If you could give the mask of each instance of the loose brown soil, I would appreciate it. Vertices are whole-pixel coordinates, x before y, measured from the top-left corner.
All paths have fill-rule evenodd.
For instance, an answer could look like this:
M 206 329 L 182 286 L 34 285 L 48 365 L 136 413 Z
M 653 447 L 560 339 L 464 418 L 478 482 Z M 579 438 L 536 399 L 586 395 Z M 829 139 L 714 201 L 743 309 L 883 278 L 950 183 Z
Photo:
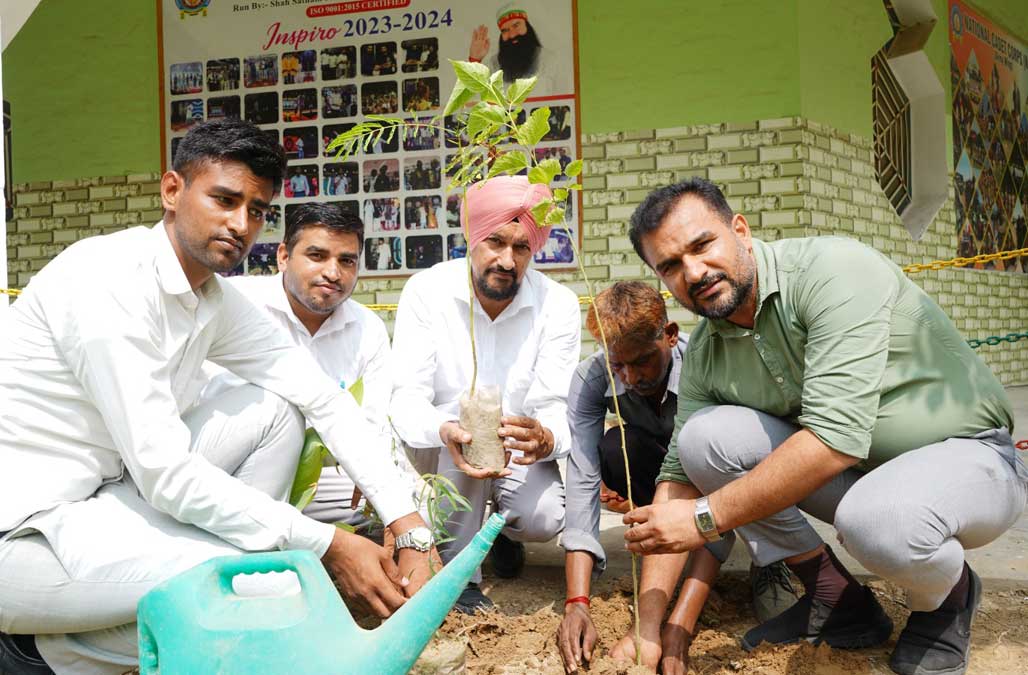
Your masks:
M 706 675 L 748 673 L 764 675 L 806 674 L 843 675 L 862 673 L 891 673 L 886 662 L 907 615 L 902 592 L 885 582 L 871 581 L 871 586 L 897 626 L 889 643 L 879 648 L 856 651 L 834 650 L 826 646 L 816 648 L 808 644 L 759 649 L 748 654 L 739 647 L 738 637 L 754 624 L 748 598 L 749 589 L 744 576 L 722 575 L 702 616 L 698 634 L 691 648 L 690 673 Z M 471 617 L 451 613 L 441 630 L 444 635 L 468 637 L 467 672 L 473 674 L 563 674 L 555 639 L 564 595 L 562 569 L 530 566 L 520 580 L 486 580 L 482 587 L 497 604 L 497 609 Z M 1028 673 L 1028 589 L 985 581 L 986 592 L 975 619 L 969 675 L 999 675 Z M 586 673 L 632 675 L 649 671 L 613 661 L 605 654 L 629 628 L 631 615 L 631 578 L 603 579 L 595 585 L 592 614 L 601 640 L 593 662 Z

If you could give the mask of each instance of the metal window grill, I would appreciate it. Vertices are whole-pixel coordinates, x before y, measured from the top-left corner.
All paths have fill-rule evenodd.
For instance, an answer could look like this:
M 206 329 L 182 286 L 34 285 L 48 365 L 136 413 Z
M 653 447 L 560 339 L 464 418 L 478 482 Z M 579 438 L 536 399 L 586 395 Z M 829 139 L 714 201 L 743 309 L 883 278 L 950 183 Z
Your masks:
M 912 184 L 911 138 L 911 111 L 910 102 L 891 69 L 886 52 L 888 44 L 872 58 L 873 137 L 876 178 L 896 212 L 900 215 L 911 202 Z

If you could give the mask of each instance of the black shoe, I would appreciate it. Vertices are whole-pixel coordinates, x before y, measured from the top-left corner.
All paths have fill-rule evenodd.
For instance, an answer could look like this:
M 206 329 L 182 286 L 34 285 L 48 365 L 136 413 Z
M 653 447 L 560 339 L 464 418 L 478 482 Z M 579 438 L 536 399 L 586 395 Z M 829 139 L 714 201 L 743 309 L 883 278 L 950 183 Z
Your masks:
M 778 616 L 757 626 L 746 633 L 742 640 L 742 647 L 749 652 L 763 642 L 774 644 L 786 644 L 804 640 L 816 645 L 825 643 L 834 648 L 853 649 L 877 646 L 887 641 L 892 632 L 893 624 L 868 587 L 860 586 L 861 597 L 838 607 L 830 607 L 808 594 L 804 595 L 791 607 Z
M 784 562 L 778 562 L 762 567 L 751 564 L 749 574 L 755 618 L 762 623 L 774 618 L 796 603 L 799 597 L 792 585 L 789 569 Z
M 453 609 L 461 613 L 470 615 L 475 613 L 480 610 L 487 610 L 493 607 L 494 603 L 480 590 L 478 584 L 471 582 L 466 587 L 461 593 L 456 602 Z
M 968 600 L 964 610 L 947 610 L 941 608 L 931 612 L 912 612 L 904 629 L 900 634 L 889 662 L 890 668 L 899 675 L 957 675 L 965 672 L 970 644 L 970 629 L 975 612 L 981 598 L 982 586 L 979 577 L 968 567 L 969 577 Z
M 498 577 L 507 579 L 519 576 L 525 564 L 525 548 L 523 543 L 513 541 L 501 533 L 496 539 L 490 552 L 491 561 L 494 569 L 494 573 Z
M 0 632 L 0 672 L 4 675 L 55 675 L 52 670 L 41 657 L 35 647 L 33 635 L 11 635 Z

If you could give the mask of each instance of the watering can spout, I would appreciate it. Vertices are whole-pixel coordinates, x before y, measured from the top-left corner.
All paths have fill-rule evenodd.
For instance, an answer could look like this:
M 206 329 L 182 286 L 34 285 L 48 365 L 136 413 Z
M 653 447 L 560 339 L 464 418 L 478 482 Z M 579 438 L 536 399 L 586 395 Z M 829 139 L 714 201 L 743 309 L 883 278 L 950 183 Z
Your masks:
M 500 514 L 493 514 L 468 545 L 433 577 L 391 617 L 372 633 L 376 642 L 385 648 L 404 652 L 403 663 L 396 663 L 396 671 L 389 669 L 390 673 L 406 673 L 414 663 L 446 616 L 487 554 L 506 521 Z

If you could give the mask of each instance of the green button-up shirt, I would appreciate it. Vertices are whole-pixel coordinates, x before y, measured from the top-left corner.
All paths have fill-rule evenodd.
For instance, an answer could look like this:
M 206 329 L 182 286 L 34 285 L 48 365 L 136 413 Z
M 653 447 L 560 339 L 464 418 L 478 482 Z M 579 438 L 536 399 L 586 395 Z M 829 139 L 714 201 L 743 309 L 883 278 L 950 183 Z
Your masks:
M 671 450 L 675 449 L 681 427 L 695 411 L 714 405 L 729 404 L 750 407 L 790 421 L 811 431 L 831 449 L 862 459 L 861 468 L 870 469 L 910 450 L 952 437 L 966 437 L 997 427 L 1013 428 L 1011 407 L 1003 388 L 986 364 L 975 354 L 940 307 L 884 255 L 856 241 L 837 237 L 820 237 L 764 242 L 752 240 L 757 269 L 758 305 L 752 330 L 721 320 L 702 320 L 690 338 L 681 373 L 676 421 Z M 677 451 L 669 451 L 657 481 L 687 482 Z

